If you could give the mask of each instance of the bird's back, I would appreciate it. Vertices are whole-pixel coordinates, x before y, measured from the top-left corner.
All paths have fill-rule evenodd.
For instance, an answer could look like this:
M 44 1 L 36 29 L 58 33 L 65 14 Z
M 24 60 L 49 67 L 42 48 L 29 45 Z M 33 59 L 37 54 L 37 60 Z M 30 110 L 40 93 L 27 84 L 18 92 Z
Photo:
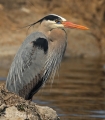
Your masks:
M 6 87 L 9 91 L 13 92 L 25 98 L 25 99 L 29 99 L 29 93 L 32 92 L 33 88 L 37 87 L 36 88 L 37 90 L 42 86 L 43 82 L 42 78 L 43 74 L 44 68 L 45 63 L 48 49 L 48 44 L 46 36 L 40 32 L 36 32 L 34 33 L 33 33 L 26 38 L 21 46 L 18 51 L 14 59 L 9 72 L 8 77 L 7 75 Z

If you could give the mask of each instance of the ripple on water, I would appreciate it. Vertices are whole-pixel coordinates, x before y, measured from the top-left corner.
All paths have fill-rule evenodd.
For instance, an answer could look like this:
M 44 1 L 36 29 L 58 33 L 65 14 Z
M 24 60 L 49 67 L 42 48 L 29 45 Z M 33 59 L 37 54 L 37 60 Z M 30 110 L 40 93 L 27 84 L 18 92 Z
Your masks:
M 56 110 L 58 114 L 61 118 L 61 120 L 96 120 L 94 119 L 100 120 L 104 120 L 105 118 L 105 66 L 105 59 L 67 59 L 62 62 L 59 73 L 59 78 L 57 75 L 52 85 L 48 84 L 34 96 L 33 101 L 41 105 L 44 105 L 49 106 Z M 8 68 L 4 67 L 3 69 L 3 64 L 1 69 L 0 67 L 0 80 L 5 80 L 8 72 Z

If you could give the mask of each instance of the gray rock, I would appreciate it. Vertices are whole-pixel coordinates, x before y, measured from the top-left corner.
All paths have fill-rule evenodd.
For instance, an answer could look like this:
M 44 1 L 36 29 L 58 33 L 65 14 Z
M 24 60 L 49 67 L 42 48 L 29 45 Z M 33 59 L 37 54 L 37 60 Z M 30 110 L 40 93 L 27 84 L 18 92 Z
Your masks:
M 34 103 L 30 101 L 27 101 L 22 98 L 18 96 L 13 93 L 10 92 L 5 89 L 5 84 L 2 84 L 0 87 L 0 104 L 1 102 L 0 107 L 0 120 L 60 120 L 57 114 L 53 109 L 46 106 L 41 106 L 37 105 Z

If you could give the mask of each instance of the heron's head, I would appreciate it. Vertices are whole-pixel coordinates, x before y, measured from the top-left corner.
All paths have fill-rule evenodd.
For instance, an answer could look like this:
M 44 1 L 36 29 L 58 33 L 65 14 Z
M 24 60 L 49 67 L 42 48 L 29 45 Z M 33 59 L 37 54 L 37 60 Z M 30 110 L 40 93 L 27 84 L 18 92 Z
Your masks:
M 51 29 L 58 28 L 75 28 L 85 30 L 89 29 L 88 28 L 84 26 L 75 24 L 66 20 L 66 19 L 58 15 L 54 14 L 50 14 L 44 17 L 38 21 L 28 26 L 36 25 L 34 24 L 39 23 L 40 23 L 41 27 L 45 27 L 51 30 Z
M 37 22 L 37 23 L 40 22 L 40 24 L 45 26 L 51 29 L 56 28 L 75 28 L 85 30 L 89 29 L 88 28 L 84 26 L 75 24 L 68 21 L 64 18 L 55 14 L 50 14 L 46 16 Z

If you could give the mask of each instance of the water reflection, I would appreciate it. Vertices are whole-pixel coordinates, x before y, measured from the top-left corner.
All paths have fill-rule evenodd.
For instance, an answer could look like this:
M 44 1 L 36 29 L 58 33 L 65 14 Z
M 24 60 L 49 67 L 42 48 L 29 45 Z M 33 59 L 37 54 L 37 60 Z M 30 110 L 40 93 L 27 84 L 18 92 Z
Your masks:
M 47 84 L 42 90 L 35 95 L 33 101 L 35 101 L 37 104 L 49 106 L 56 110 L 58 114 L 61 118 L 61 120 L 89 120 L 96 120 L 94 119 L 101 120 L 105 120 L 105 59 L 65 59 L 62 63 L 59 73 L 59 78 L 57 75 L 55 78 L 53 85 Z M 0 76 L 1 76 L 0 80 L 4 80 L 8 71 L 8 67 L 2 65 L 0 69 Z M 10 64 L 7 61 L 8 65 Z

